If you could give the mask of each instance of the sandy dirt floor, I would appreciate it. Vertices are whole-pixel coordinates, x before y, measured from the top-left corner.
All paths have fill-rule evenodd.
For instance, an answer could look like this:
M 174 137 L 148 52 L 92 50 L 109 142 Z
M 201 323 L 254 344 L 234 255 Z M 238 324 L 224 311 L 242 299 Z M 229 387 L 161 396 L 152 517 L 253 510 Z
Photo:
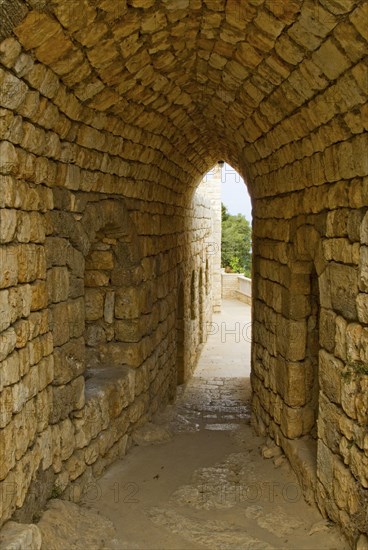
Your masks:
M 82 507 L 97 512 L 114 523 L 117 535 L 104 547 L 114 549 L 165 550 L 219 549 L 224 550 L 315 549 L 344 550 L 349 548 L 338 529 L 322 518 L 317 509 L 306 504 L 296 479 L 286 460 L 270 442 L 255 435 L 250 425 L 250 387 L 249 383 L 250 347 L 250 308 L 240 302 L 224 301 L 222 313 L 214 316 L 214 324 L 208 327 L 209 339 L 203 350 L 194 376 L 188 384 L 179 388 L 177 400 L 136 435 L 137 446 L 133 447 L 125 458 L 111 466 L 98 482 L 98 489 L 86 494 Z M 240 324 L 240 339 L 236 332 L 235 322 Z

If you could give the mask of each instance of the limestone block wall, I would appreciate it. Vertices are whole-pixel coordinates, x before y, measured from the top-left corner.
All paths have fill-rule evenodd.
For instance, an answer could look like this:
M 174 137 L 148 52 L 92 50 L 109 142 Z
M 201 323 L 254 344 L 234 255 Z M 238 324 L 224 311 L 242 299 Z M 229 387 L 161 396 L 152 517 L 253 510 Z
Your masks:
M 252 383 L 255 393 L 253 400 L 256 421 L 260 430 L 269 432 L 284 449 L 295 467 L 308 498 L 315 498 L 320 508 L 334 520 L 342 524 L 352 541 L 367 530 L 367 445 L 366 434 L 368 397 L 366 392 L 368 376 L 365 338 L 367 331 L 366 305 L 368 297 L 364 284 L 366 267 L 365 256 L 365 228 L 367 221 L 367 199 L 354 196 L 355 209 L 345 194 L 335 196 L 336 188 L 333 192 L 336 208 L 326 212 L 297 215 L 288 222 L 275 219 L 273 224 L 277 229 L 278 238 L 261 244 L 256 255 L 254 278 L 255 303 L 254 308 Z M 358 185 L 363 193 L 367 197 L 366 181 L 358 178 L 352 185 Z M 255 234 L 264 232 L 264 220 L 255 220 Z M 318 208 L 311 202 L 310 210 Z M 320 229 L 312 229 L 311 222 Z
M 222 277 L 222 298 L 236 299 L 251 306 L 252 303 L 251 289 L 252 287 L 252 280 L 237 273 L 225 273 L 224 268 L 221 275 Z
M 280 120 L 267 136 L 259 138 L 250 149 L 255 161 L 249 173 L 254 201 L 253 249 L 254 253 L 253 296 L 253 333 L 252 376 L 254 419 L 260 431 L 271 434 L 283 448 L 297 472 L 308 498 L 315 499 L 323 513 L 342 525 L 352 543 L 368 530 L 367 438 L 366 434 L 368 405 L 367 330 L 367 219 L 368 191 L 367 122 L 364 114 L 367 88 L 358 75 L 367 70 L 359 62 L 351 69 L 353 62 L 346 57 L 345 83 L 357 92 L 354 98 L 343 94 L 341 81 L 292 115 L 301 124 L 290 127 L 290 120 Z M 361 121 L 356 127 L 349 109 L 355 109 Z M 329 94 L 338 95 L 342 100 L 334 104 Z
M 154 195 L 145 196 L 141 191 L 153 150 L 131 149 L 132 163 L 123 151 L 130 139 L 136 140 L 142 131 L 129 125 L 121 126 L 83 107 L 51 70 L 28 55 L 13 37 L 0 43 L 1 61 L 1 131 L 3 139 L 0 154 L 0 396 L 0 488 L 1 524 L 10 518 L 31 520 L 52 494 L 61 494 L 75 501 L 112 460 L 124 455 L 131 443 L 131 432 L 174 397 L 177 384 L 187 379 L 194 367 L 198 353 L 186 353 L 184 379 L 178 381 L 177 346 L 178 288 L 181 280 L 184 284 L 184 320 L 183 337 L 185 350 L 198 350 L 205 339 L 205 326 L 212 313 L 212 261 L 206 254 L 207 241 L 213 242 L 210 202 L 196 194 L 189 202 L 166 186 L 157 184 Z M 161 181 L 175 187 L 176 175 L 169 177 L 163 169 Z M 154 177 L 159 169 L 152 162 L 149 168 Z M 143 165 L 137 166 L 132 159 L 139 156 Z
M 222 285 L 222 298 L 237 299 L 238 283 L 238 273 L 224 273 L 224 269 L 221 275 Z
M 218 301 L 218 262 L 217 251 L 221 242 L 217 227 L 215 223 L 221 210 L 221 202 L 217 201 L 214 206 L 213 201 L 213 189 L 204 181 L 197 189 L 193 196 L 186 217 L 186 233 L 190 239 L 187 245 L 187 256 L 188 260 L 186 268 L 187 277 L 184 287 L 189 306 L 184 309 L 189 313 L 185 321 L 188 337 L 184 343 L 184 350 L 185 360 L 183 381 L 189 378 L 195 368 L 203 343 L 207 341 L 208 324 L 211 320 L 213 312 Z
M 36 0 L 2 0 L 0 13 L 4 23 L 0 29 L 0 207 L 1 270 L 0 277 L 1 366 L 0 489 L 3 522 L 17 509 L 23 514 L 48 496 L 57 482 L 57 490 L 79 487 L 129 446 L 128 433 L 174 394 L 175 386 L 191 372 L 194 356 L 184 357 L 187 344 L 195 346 L 200 289 L 213 278 L 200 276 L 201 255 L 210 217 L 203 202 L 197 225 L 192 193 L 210 167 L 223 158 L 245 178 L 252 199 L 254 224 L 252 244 L 254 257 L 252 382 L 255 424 L 282 444 L 310 498 L 315 498 L 323 513 L 341 524 L 353 545 L 367 529 L 367 416 L 367 131 L 367 3 L 356 0 L 252 0 L 246 1 L 156 0 Z
M 198 186 L 196 192 L 205 196 L 210 202 L 212 214 L 212 240 L 207 240 L 207 256 L 210 257 L 213 266 L 212 273 L 212 289 L 213 311 L 218 313 L 221 309 L 222 288 L 221 275 L 221 246 L 222 218 L 221 201 L 222 165 L 217 163 L 205 176 Z

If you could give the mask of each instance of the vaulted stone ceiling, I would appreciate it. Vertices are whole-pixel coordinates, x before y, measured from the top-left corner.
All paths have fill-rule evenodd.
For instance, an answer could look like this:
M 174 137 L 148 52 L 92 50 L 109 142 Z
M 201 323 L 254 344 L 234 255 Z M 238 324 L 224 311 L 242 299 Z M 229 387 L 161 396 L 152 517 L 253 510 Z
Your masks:
M 362 60 L 366 53 L 368 3 L 357 0 L 56 0 L 50 1 L 32 0 L 27 3 L 28 12 L 14 31 L 26 50 L 32 50 L 37 60 L 51 68 L 78 100 L 75 106 L 77 119 L 86 119 L 104 113 L 99 124 L 112 134 L 118 134 L 121 121 L 130 131 L 129 139 L 142 147 L 124 151 L 124 157 L 133 160 L 141 156 L 161 166 L 169 161 L 184 171 L 186 183 L 192 183 L 221 156 L 253 181 L 258 176 L 286 165 L 299 156 L 294 144 L 303 142 L 310 154 L 323 149 L 325 137 L 317 136 L 305 144 L 305 137 L 318 127 L 366 100 L 367 72 Z M 334 134 L 340 142 L 344 131 L 338 122 L 324 134 Z

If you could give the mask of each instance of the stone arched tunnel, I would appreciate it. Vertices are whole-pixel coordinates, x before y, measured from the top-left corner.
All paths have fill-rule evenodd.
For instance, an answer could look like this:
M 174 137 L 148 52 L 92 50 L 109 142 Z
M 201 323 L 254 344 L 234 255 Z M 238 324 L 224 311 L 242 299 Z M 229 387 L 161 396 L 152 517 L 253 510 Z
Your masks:
M 231 164 L 246 180 L 253 203 L 253 309 L 252 379 L 254 427 L 275 439 L 296 469 L 306 494 L 329 518 L 341 525 L 352 545 L 367 531 L 368 445 L 368 141 L 367 72 L 368 4 L 362 0 L 5 0 L 1 1 L 0 85 L 1 129 L 0 162 L 0 375 L 1 523 L 6 522 L 32 498 L 49 497 L 55 481 L 62 492 L 74 482 L 96 476 L 129 446 L 130 433 L 173 397 L 178 379 L 187 380 L 194 368 L 201 331 L 197 323 L 210 319 L 213 295 L 210 285 L 213 262 L 208 250 L 213 224 L 208 200 L 194 193 L 202 177 L 220 158 Z M 175 356 L 180 343 L 180 374 Z M 200 294 L 203 311 L 196 315 Z

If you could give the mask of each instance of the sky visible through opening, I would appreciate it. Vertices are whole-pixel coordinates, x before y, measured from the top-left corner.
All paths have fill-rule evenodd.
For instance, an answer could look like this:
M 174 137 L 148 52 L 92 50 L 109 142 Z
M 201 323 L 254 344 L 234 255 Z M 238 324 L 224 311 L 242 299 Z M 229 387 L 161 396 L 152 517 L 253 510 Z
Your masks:
M 239 213 L 243 214 L 251 224 L 252 218 L 251 211 L 252 209 L 251 200 L 246 186 L 244 181 L 241 177 L 229 164 L 225 163 L 222 167 L 221 174 L 221 197 L 222 201 L 227 208 L 230 214 L 235 215 Z
M 233 215 L 242 214 L 252 225 L 252 206 L 251 201 L 246 184 L 237 171 L 228 164 L 224 163 L 221 168 L 221 201 L 227 208 L 229 214 Z M 207 176 L 210 177 L 218 170 L 216 166 L 207 172 L 202 181 L 207 181 Z

